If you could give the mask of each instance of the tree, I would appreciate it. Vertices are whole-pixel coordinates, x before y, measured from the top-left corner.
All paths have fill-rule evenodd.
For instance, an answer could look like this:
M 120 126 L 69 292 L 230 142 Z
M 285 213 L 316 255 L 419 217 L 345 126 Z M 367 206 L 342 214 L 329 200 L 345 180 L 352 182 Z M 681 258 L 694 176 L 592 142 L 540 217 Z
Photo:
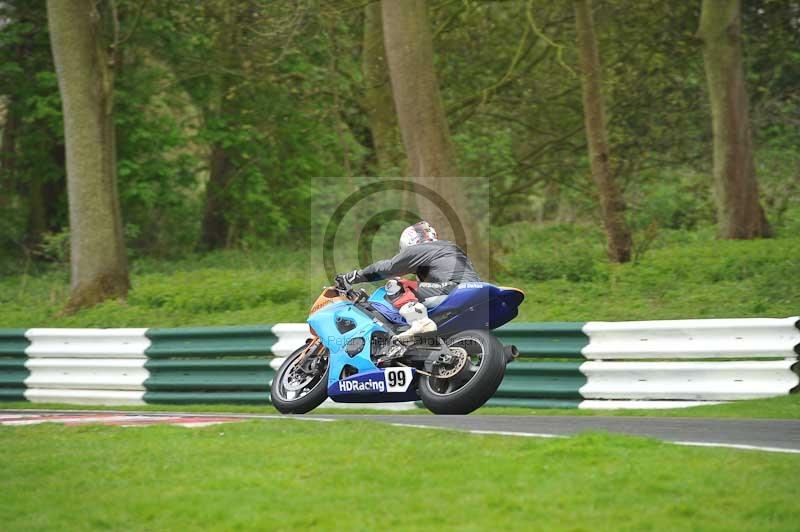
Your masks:
M 759 200 L 759 189 L 755 171 L 750 123 L 748 98 L 742 61 L 741 30 L 741 8 L 739 0 L 703 0 L 699 28 L 697 34 L 701 41 L 712 116 L 713 142 L 713 167 L 715 198 L 717 205 L 717 219 L 720 236 L 724 238 L 745 239 L 769 236 L 770 228 Z
M 107 49 L 102 37 L 102 18 L 93 0 L 48 0 L 47 9 L 53 55 L 63 107 L 71 246 L 71 291 L 66 311 L 71 311 L 90 306 L 112 297 L 125 297 L 130 286 L 121 226 L 121 219 L 116 179 L 116 152 L 113 116 L 114 61 L 117 38 Z
M 416 177 L 454 177 L 458 175 L 455 153 L 441 100 L 434 64 L 433 47 L 427 13 L 427 0 L 398 0 L 382 3 L 385 44 L 394 98 L 403 140 L 408 158 L 411 174 Z
M 597 40 L 594 29 L 591 0 L 575 0 L 574 5 L 575 9 L 578 49 L 582 74 L 582 88 L 585 125 L 592 177 L 597 186 L 604 226 L 607 237 L 607 252 L 611 261 L 621 263 L 628 262 L 631 257 L 632 240 L 630 231 L 625 220 L 625 203 L 621 192 L 615 181 L 611 166 L 610 153 L 605 120 L 605 110 L 602 92 L 601 69 Z
M 0 107 L 5 113 L 0 142 L 0 201 L 6 207 L 0 206 L 0 248 L 4 240 L 33 257 L 41 256 L 40 244 L 45 233 L 58 230 L 65 221 L 63 213 L 66 202 L 61 112 L 61 108 L 47 27 L 46 4 L 9 0 L 0 4 L 0 20 L 4 20 L 0 41 Z M 25 218 L 26 224 L 12 222 Z
M 364 83 L 364 106 L 368 115 L 372 141 L 376 158 L 378 172 L 405 170 L 405 160 L 402 148 L 386 59 L 381 11 L 381 1 L 376 1 L 364 7 L 364 28 L 362 52 L 362 72 Z
M 385 46 L 396 110 L 411 175 L 423 185 L 445 198 L 458 215 L 466 234 L 466 242 L 459 243 L 467 249 L 479 272 L 486 276 L 491 275 L 487 249 L 479 243 L 478 232 L 472 221 L 476 216 L 472 213 L 463 189 L 446 178 L 458 177 L 456 156 L 441 98 L 434 63 L 434 53 L 426 0 L 394 0 L 381 3 Z M 452 237 L 449 222 L 440 208 L 430 201 L 418 201 L 422 214 L 446 237 Z
M 205 4 L 206 17 L 218 20 L 217 32 L 213 37 L 218 67 L 210 76 L 212 89 L 205 106 L 201 107 L 206 123 L 218 125 L 223 123 L 232 113 L 231 91 L 233 87 L 230 75 L 224 70 L 239 67 L 242 60 L 237 41 L 241 28 L 238 18 L 246 9 L 240 9 L 233 3 L 224 2 L 220 3 L 210 2 Z M 209 178 L 206 186 L 205 201 L 199 247 L 205 250 L 227 247 L 230 239 L 230 222 L 229 213 L 233 207 L 228 189 L 235 170 L 229 147 L 220 139 L 211 143 L 209 157 Z
M 189 138 L 206 161 L 194 182 L 201 182 L 202 221 L 196 247 L 205 250 L 259 241 L 273 244 L 305 238 L 309 215 L 308 205 L 313 189 L 309 175 L 340 175 L 339 143 L 332 134 L 331 85 L 341 79 L 327 70 L 328 40 L 323 14 L 311 8 L 312 1 L 264 0 L 237 2 L 210 0 L 203 2 L 160 2 L 148 4 L 147 13 L 151 20 L 147 51 L 170 68 L 168 90 L 181 95 L 199 119 Z M 352 110 L 355 98 L 342 98 Z M 355 88 L 341 91 L 343 95 L 358 94 Z M 351 115 L 361 117 L 364 113 L 353 111 Z

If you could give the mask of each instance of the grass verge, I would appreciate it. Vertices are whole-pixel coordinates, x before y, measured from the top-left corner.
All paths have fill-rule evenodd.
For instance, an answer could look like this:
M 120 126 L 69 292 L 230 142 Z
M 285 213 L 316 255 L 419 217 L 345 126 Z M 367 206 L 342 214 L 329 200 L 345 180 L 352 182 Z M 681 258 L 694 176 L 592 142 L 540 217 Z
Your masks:
M 162 530 L 311 529 L 383 529 L 480 530 L 495 529 L 593 530 L 672 529 L 719 530 L 789 530 L 800 522 L 796 474 L 800 467 L 800 456 L 720 449 L 683 448 L 649 439 L 590 433 L 567 439 L 515 438 L 395 427 L 359 421 L 321 423 L 275 420 L 267 422 L 249 422 L 195 429 L 166 426 L 128 427 L 44 425 L 0 428 L 0 480 L 4 492 L 0 513 L 4 530 L 90 529 Z
M 528 294 L 516 321 L 605 321 L 698 318 L 785 317 L 799 314 L 800 286 L 795 280 L 796 260 L 800 253 L 800 237 L 793 236 L 755 241 L 720 241 L 705 233 L 681 233 L 677 239 L 668 240 L 635 263 L 611 266 L 603 258 L 603 237 L 594 229 L 556 227 L 542 230 L 527 227 L 515 238 L 509 238 L 496 283 L 520 287 Z M 70 290 L 67 266 L 55 267 L 27 275 L 0 277 L 0 328 L 57 327 L 165 327 L 235 325 L 305 321 L 309 307 L 326 279 L 311 272 L 308 254 L 289 250 L 266 252 L 227 251 L 170 262 L 137 261 L 133 263 L 132 288 L 126 301 L 108 301 L 72 315 L 59 315 Z
M 662 410 L 590 410 L 568 409 L 547 409 L 484 407 L 476 411 L 474 415 L 535 415 L 542 416 L 565 415 L 589 416 L 692 417 L 776 419 L 800 419 L 800 393 L 787 396 L 765 399 L 741 401 L 724 404 Z M 202 412 L 278 414 L 272 406 L 245 405 L 163 405 L 115 406 L 50 404 L 23 402 L 0 403 L 0 409 L 108 410 Z M 319 408 L 311 414 L 377 414 L 430 415 L 429 411 L 423 409 L 391 411 L 363 408 Z

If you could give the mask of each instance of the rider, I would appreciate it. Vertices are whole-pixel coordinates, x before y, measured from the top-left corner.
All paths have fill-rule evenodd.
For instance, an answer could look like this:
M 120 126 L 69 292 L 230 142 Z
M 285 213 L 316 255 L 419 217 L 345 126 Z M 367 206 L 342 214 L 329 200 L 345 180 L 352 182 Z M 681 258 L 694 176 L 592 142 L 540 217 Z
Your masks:
M 403 230 L 400 239 L 400 252 L 391 259 L 378 261 L 360 270 L 356 270 L 337 276 L 350 284 L 388 279 L 386 286 L 387 296 L 411 327 L 399 336 L 408 336 L 420 333 L 437 331 L 437 324 L 428 317 L 427 309 L 440 304 L 460 282 L 480 282 L 480 279 L 467 255 L 455 244 L 449 241 L 438 239 L 435 229 L 426 221 L 421 221 Z M 414 273 L 420 282 L 398 278 L 400 276 Z

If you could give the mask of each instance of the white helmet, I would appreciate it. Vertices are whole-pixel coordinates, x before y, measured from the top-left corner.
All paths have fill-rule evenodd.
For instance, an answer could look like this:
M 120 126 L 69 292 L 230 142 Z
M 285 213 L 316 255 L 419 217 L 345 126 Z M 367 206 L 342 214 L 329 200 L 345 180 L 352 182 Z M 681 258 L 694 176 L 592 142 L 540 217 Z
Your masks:
M 427 221 L 421 221 L 407 228 L 401 233 L 399 246 L 401 250 L 411 246 L 425 242 L 430 242 L 438 240 L 436 231 Z

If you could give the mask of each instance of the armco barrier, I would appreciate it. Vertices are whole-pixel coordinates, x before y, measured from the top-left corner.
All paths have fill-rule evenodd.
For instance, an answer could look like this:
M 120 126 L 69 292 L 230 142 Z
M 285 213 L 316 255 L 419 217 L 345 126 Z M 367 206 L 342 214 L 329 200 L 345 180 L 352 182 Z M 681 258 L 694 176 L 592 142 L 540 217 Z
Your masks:
M 273 326 L 151 329 L 145 334 L 151 343 L 145 352 L 149 360 L 144 364 L 150 375 L 143 383 L 145 391 L 142 399 L 147 403 L 180 404 L 250 403 L 263 404 L 269 403 L 269 385 L 274 375 L 270 357 L 275 355 L 273 348 L 278 342 Z
M 551 401 L 566 400 L 565 396 L 553 397 L 553 388 L 562 393 L 572 385 L 579 408 L 666 408 L 724 401 L 785 395 L 798 389 L 798 354 L 800 350 L 800 317 L 781 319 L 758 318 L 738 319 L 674 320 L 631 322 L 603 322 L 544 324 L 520 324 L 500 329 L 497 335 L 507 343 L 519 342 L 523 360 L 508 367 L 508 375 L 490 404 L 514 406 L 557 406 Z M 536 386 L 514 386 L 515 374 L 525 373 L 525 358 L 555 358 L 559 352 L 565 358 L 592 359 L 575 365 L 573 373 L 540 374 Z M 536 367 L 543 363 L 537 362 L 528 365 Z
M 782 319 L 757 318 L 741 319 L 674 320 L 631 322 L 589 322 L 582 328 L 591 340 L 582 351 L 587 359 L 652 359 L 675 358 L 776 358 L 781 357 L 796 358 L 800 334 L 797 327 L 800 317 Z
M 518 345 L 522 358 L 508 366 L 504 382 L 489 404 L 500 406 L 607 408 L 659 408 L 782 395 L 798 388 L 798 352 L 800 348 L 799 318 L 513 324 L 494 331 L 504 343 Z M 309 333 L 306 324 L 279 324 L 271 326 L 158 329 L 0 329 L 0 400 L 102 404 L 269 403 L 269 385 L 282 358 L 303 344 Z
M 589 338 L 583 331 L 584 322 L 552 322 L 550 323 L 530 323 L 510 324 L 495 331 L 496 336 L 506 345 L 516 345 L 520 351 L 520 360 L 507 366 L 506 375 L 498 391 L 488 404 L 495 406 L 513 406 L 537 408 L 577 408 L 582 402 L 580 390 L 586 383 L 586 377 L 580 370 L 581 361 L 558 362 L 546 361 L 549 359 L 583 359 L 582 350 L 589 344 Z M 541 360 L 545 361 L 530 362 L 530 360 Z
M 585 323 L 581 322 L 560 322 L 556 323 L 530 323 L 510 324 L 494 331 L 497 337 L 506 345 L 517 345 L 523 358 L 556 358 L 583 359 L 582 351 L 589 343 L 589 338 L 583 330 Z
M 25 336 L 31 342 L 25 350 L 27 357 L 25 364 L 30 374 L 25 380 L 24 398 L 33 402 L 119 405 L 124 404 L 143 404 L 144 387 L 143 382 L 149 376 L 143 365 L 148 361 L 144 350 L 151 344 L 145 336 L 146 329 L 69 329 L 35 328 L 25 331 Z
M 799 383 L 797 375 L 791 370 L 797 359 L 761 361 L 711 362 L 700 361 L 686 362 L 607 362 L 593 361 L 582 364 L 580 369 L 588 381 L 580 390 L 581 395 L 586 399 L 660 400 L 717 400 L 721 401 L 762 398 L 786 394 Z
M 9 400 L 14 401 L 25 400 L 24 392 L 26 387 L 25 382 L 29 375 L 29 371 L 26 366 L 26 350 L 30 343 L 25 335 L 26 329 L 0 329 L 0 400 Z

